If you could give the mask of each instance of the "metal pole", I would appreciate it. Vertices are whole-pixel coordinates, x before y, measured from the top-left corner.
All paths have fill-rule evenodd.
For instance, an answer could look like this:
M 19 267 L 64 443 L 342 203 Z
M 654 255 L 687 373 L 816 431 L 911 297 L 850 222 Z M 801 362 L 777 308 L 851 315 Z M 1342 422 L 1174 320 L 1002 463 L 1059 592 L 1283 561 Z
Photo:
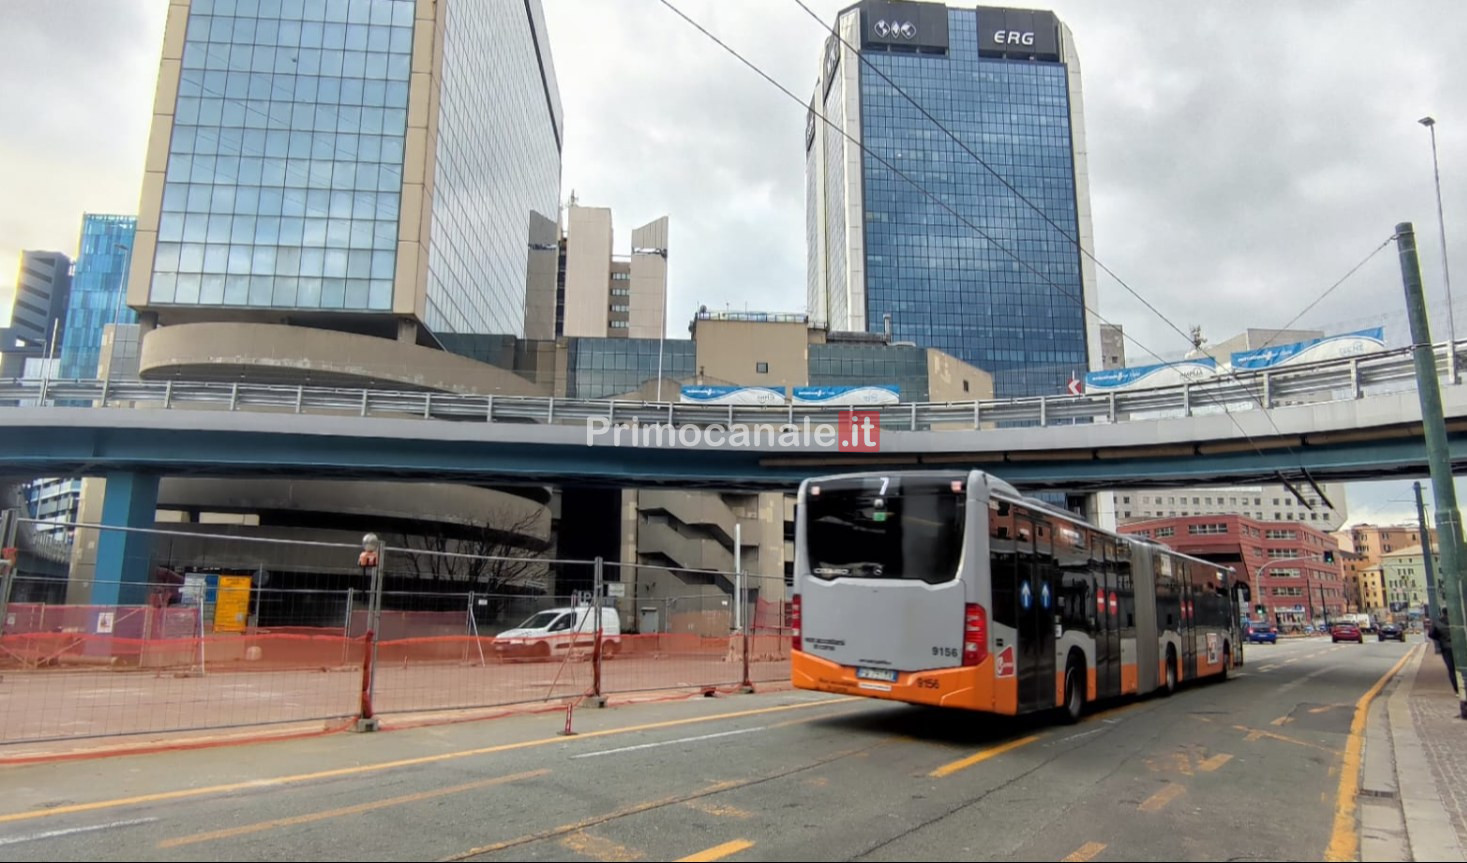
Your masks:
M 1427 612 L 1429 621 L 1435 621 L 1439 604 L 1433 558 L 1433 546 L 1425 512 L 1422 491 L 1422 484 L 1418 481 L 1413 484 L 1418 515 L 1419 529 L 1423 538 L 1423 554 L 1427 586 Z
M 734 629 L 742 634 L 743 604 L 744 600 L 743 577 L 741 561 L 741 523 L 735 522 L 735 531 L 734 565 L 735 573 L 735 602 Z
M 378 646 L 381 640 L 381 619 L 383 584 L 383 557 L 388 549 L 382 545 L 371 568 L 371 595 L 369 603 L 368 631 L 371 635 L 370 672 L 368 678 L 368 703 L 375 704 L 375 681 L 378 657 Z
M 1442 258 L 1444 288 L 1448 309 L 1449 334 L 1451 345 L 1448 353 L 1451 362 L 1449 378 L 1453 384 L 1457 383 L 1455 317 L 1451 294 L 1446 237 L 1444 223 L 1439 167 L 1435 134 L 1435 121 L 1429 117 L 1420 121 L 1429 128 L 1432 148 L 1435 189 L 1436 193 Z
M 1467 662 L 1467 630 L 1463 626 L 1467 606 L 1462 593 L 1462 533 L 1442 406 L 1439 381 L 1429 327 L 1413 226 L 1408 222 L 1397 224 L 1396 231 L 1403 279 L 1410 321 L 1416 369 L 1416 384 L 1421 405 L 1426 448 L 1436 507 L 1435 515 L 1441 552 L 1442 604 L 1447 609 L 1456 670 L 1460 717 L 1467 720 L 1467 683 L 1463 679 L 1463 669 Z
M 593 649 L 593 688 L 592 695 L 597 698 L 601 698 L 602 626 L 602 595 L 604 587 L 603 576 L 603 557 L 597 556 L 594 560 L 593 594 L 595 627 Z

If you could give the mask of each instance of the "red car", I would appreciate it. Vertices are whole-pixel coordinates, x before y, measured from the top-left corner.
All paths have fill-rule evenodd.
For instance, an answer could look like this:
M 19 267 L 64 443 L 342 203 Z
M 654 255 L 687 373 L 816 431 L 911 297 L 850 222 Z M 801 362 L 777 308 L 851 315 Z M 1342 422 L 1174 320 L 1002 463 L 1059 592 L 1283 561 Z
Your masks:
M 1363 644 L 1363 636 L 1358 626 L 1354 624 L 1347 623 L 1335 624 L 1331 629 L 1332 642 L 1337 643 L 1343 641 L 1351 641 Z

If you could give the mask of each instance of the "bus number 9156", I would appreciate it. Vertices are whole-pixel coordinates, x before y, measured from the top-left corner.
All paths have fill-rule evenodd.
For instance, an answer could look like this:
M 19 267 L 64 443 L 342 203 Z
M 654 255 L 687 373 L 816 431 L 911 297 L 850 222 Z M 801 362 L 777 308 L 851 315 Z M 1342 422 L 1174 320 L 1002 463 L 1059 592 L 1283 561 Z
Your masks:
M 957 658 L 960 654 L 960 650 L 954 647 L 933 646 L 931 655 L 940 657 Z

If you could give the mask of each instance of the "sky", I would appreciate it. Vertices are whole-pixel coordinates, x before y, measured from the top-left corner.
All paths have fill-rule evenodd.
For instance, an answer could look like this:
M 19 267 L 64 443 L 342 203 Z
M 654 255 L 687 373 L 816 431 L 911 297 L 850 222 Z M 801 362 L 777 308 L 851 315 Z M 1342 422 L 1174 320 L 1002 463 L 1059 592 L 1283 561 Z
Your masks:
M 1164 2 L 1148 0 L 1014 2 L 1009 5 L 1052 9 L 1070 26 L 1081 59 L 1096 257 L 1162 314 L 1157 316 L 1112 277 L 1101 275 L 1098 312 L 1126 329 L 1131 364 L 1181 356 L 1189 347 L 1183 333 L 1195 324 L 1214 342 L 1247 328 L 1285 325 L 1364 259 L 1370 259 L 1297 324 L 1337 332 L 1384 324 L 1392 346 L 1406 343 L 1399 259 L 1389 240 L 1398 221 L 1414 222 L 1438 338 L 1447 325 L 1430 138 L 1418 118 L 1435 116 L 1450 261 L 1460 261 L 1455 304 L 1467 338 L 1467 74 L 1460 36 L 1467 31 L 1467 5 L 1454 0 L 1420 0 L 1404 12 L 1366 0 Z M 618 251 L 626 251 L 631 227 L 669 215 L 669 336 L 682 337 L 697 306 L 802 312 L 805 282 L 803 108 L 674 14 L 662 0 L 543 0 L 566 120 L 561 196 L 614 210 Z M 135 213 L 165 13 L 166 0 L 7 0 L 0 9 L 0 98 L 11 120 L 0 138 L 0 316 L 7 314 L 20 248 L 75 252 L 83 212 Z M 814 84 L 825 28 L 847 0 L 804 0 L 822 19 L 814 21 L 795 0 L 668 0 L 803 98 Z M 1387 514 L 1393 498 L 1409 498 L 1409 485 L 1351 488 L 1351 509 Z

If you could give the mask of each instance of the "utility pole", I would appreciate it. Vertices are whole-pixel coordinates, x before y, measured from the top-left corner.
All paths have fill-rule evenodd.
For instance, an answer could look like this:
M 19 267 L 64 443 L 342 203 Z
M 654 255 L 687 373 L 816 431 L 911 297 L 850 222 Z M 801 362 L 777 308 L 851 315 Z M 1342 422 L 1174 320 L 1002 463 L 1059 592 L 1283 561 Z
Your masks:
M 1423 539 L 1423 554 L 1427 587 L 1427 614 L 1430 621 L 1436 620 L 1439 603 L 1437 592 L 1431 535 L 1426 518 L 1422 490 L 1422 484 L 1418 481 L 1413 484 L 1418 515 L 1419 530 Z
M 1463 628 L 1465 607 L 1462 590 L 1462 534 L 1445 425 L 1434 348 L 1431 339 L 1413 225 L 1407 222 L 1396 225 L 1396 236 L 1412 336 L 1416 382 L 1421 408 L 1428 463 L 1436 506 L 1435 517 L 1441 549 L 1442 603 L 1447 610 L 1456 669 L 1460 717 L 1467 720 L 1467 684 L 1463 678 L 1464 663 L 1467 659 L 1467 631 Z

